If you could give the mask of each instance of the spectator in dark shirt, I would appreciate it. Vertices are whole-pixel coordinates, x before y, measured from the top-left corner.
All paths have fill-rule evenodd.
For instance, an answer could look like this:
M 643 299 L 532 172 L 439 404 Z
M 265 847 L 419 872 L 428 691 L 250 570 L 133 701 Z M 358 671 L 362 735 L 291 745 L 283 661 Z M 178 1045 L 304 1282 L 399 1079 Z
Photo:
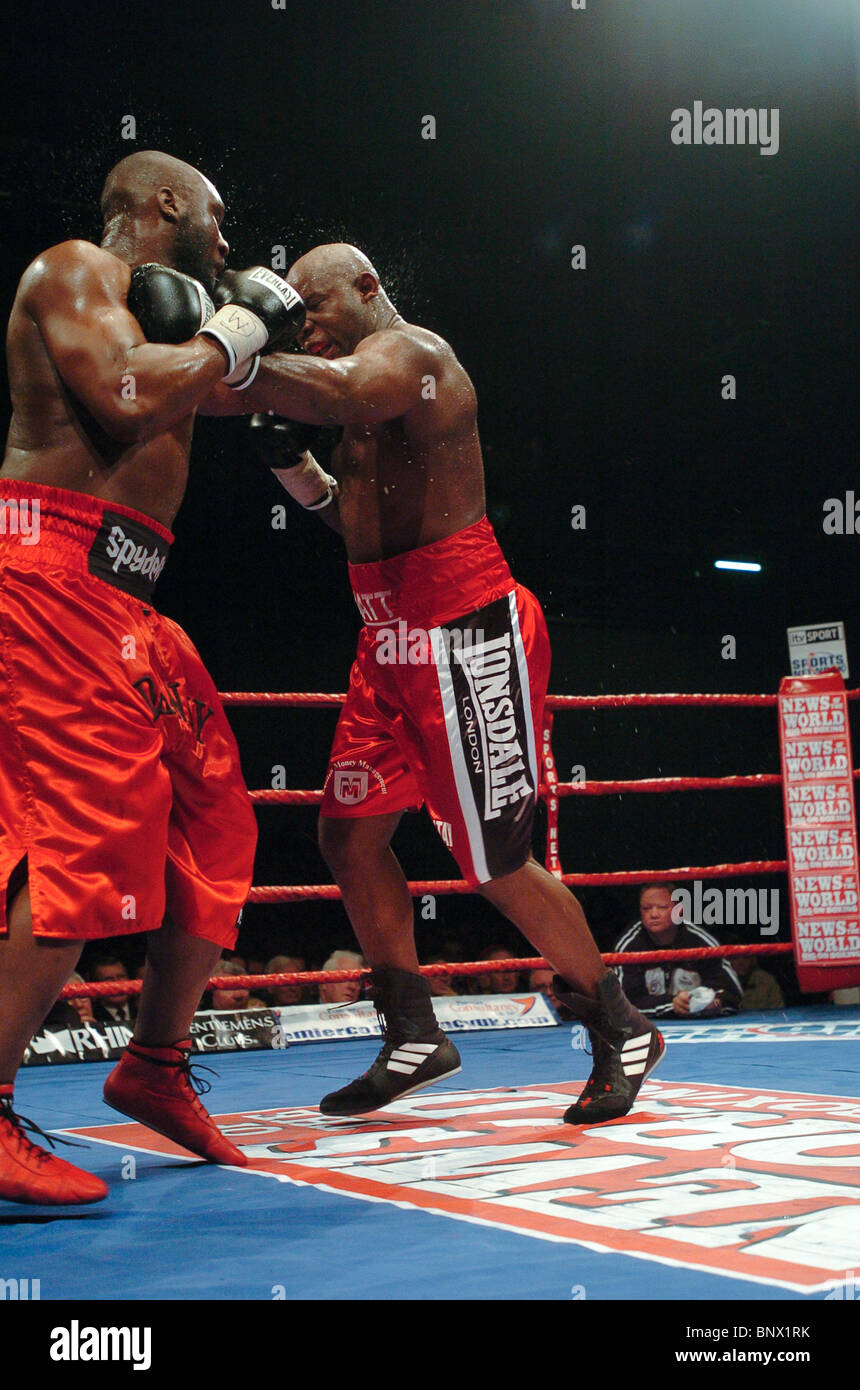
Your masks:
M 75 1028 L 94 1022 L 93 1000 L 85 995 L 68 999 L 57 999 L 39 1031 L 49 1030 L 54 1031 L 67 1028 Z M 69 977 L 67 984 L 83 984 L 84 980 L 80 974 L 73 972 Z
M 737 1013 L 744 989 L 726 957 L 716 959 L 673 962 L 670 951 L 719 945 L 716 939 L 694 924 L 682 920 L 682 907 L 672 899 L 673 884 L 644 885 L 639 894 L 640 919 L 621 936 L 613 948 L 615 952 L 666 951 L 666 962 L 638 965 L 633 962 L 615 968 L 623 988 L 634 1005 L 642 1012 L 651 1016 L 704 1017 Z
M 137 1008 L 137 997 L 119 994 L 94 997 L 92 1001 L 94 1019 L 98 1022 L 132 1024 L 135 1020 Z M 91 970 L 91 980 L 95 982 L 129 980 L 129 974 L 125 965 L 117 956 L 102 956 L 95 960 Z
M 77 996 L 64 1001 L 76 1014 L 78 1023 L 94 1022 L 93 1001 L 89 996 Z M 69 977 L 68 984 L 84 984 L 83 976 L 74 971 Z

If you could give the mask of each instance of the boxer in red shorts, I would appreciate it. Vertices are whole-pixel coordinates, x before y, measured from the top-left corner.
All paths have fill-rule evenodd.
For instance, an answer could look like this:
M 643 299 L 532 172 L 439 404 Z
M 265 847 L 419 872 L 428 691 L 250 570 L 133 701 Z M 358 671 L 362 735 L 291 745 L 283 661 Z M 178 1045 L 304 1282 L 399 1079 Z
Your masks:
M 224 268 L 223 204 L 214 186 L 192 167 L 157 152 L 137 152 L 109 173 L 102 199 L 105 229 L 101 247 L 75 240 L 48 249 L 24 273 L 11 314 L 7 348 L 13 413 L 0 480 L 0 1199 L 54 1204 L 96 1201 L 108 1194 L 106 1184 L 32 1143 L 13 1105 L 13 1082 L 24 1051 L 77 962 L 84 942 L 126 932 L 149 932 L 148 954 L 134 1038 L 105 1085 L 107 1103 L 213 1162 L 244 1164 L 243 1155 L 215 1126 L 195 1094 L 189 1071 L 190 1021 L 222 949 L 235 943 L 237 920 L 251 881 L 256 832 L 233 736 L 201 659 L 183 631 L 151 607 L 151 591 L 168 557 L 172 523 L 184 494 L 195 410 L 219 380 L 232 392 L 252 376 L 262 348 L 295 331 L 305 315 L 297 294 L 265 268 L 233 273 L 216 314 L 209 296 Z
M 550 660 L 547 629 L 537 599 L 514 582 L 485 514 L 483 472 L 473 385 L 446 341 L 399 316 L 367 258 L 353 246 L 319 246 L 293 264 L 288 279 L 305 299 L 304 356 L 273 353 L 240 400 L 219 386 L 207 406 L 213 413 L 268 412 L 284 420 L 258 419 L 255 431 L 261 453 L 288 491 L 343 532 L 353 590 L 365 623 L 332 751 L 320 819 L 320 847 L 336 878 L 371 974 L 374 999 L 383 1021 L 383 1049 L 367 1074 L 323 1099 L 321 1109 L 329 1115 L 362 1114 L 459 1071 L 458 1051 L 439 1029 L 416 955 L 411 894 L 389 844 L 404 810 L 425 804 L 466 878 L 516 925 L 557 970 L 556 993 L 587 1026 L 595 1063 L 583 1093 L 564 1115 L 568 1123 L 596 1123 L 627 1114 L 643 1081 L 663 1055 L 664 1041 L 652 1024 L 628 1003 L 613 972 L 606 972 L 577 899 L 531 855 L 532 822 L 538 795 L 538 749 Z M 344 426 L 334 459 L 338 491 L 308 451 L 307 426 Z

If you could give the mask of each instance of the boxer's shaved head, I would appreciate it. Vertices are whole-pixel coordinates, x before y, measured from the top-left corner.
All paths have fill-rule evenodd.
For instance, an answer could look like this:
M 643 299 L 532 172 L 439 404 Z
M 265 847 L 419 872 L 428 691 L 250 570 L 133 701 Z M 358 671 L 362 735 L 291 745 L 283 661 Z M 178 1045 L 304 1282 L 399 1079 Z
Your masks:
M 379 277 L 369 258 L 356 246 L 346 243 L 330 243 L 317 246 L 296 261 L 289 272 L 290 283 L 294 284 L 293 275 L 307 283 L 316 280 L 343 280 L 353 284 L 365 273 L 371 274 L 379 285 Z
M 211 181 L 192 165 L 158 150 L 144 150 L 129 155 L 111 169 L 104 184 L 100 202 L 104 223 L 103 246 L 129 259 L 138 258 L 138 249 L 152 246 L 153 251 L 143 250 L 143 255 L 194 276 L 211 289 L 223 269 L 228 246 L 219 233 L 225 205 Z
M 379 277 L 370 259 L 356 246 L 346 243 L 328 243 L 313 248 L 294 263 L 286 276 L 289 282 L 301 295 L 307 307 L 307 320 L 298 341 L 311 354 L 331 358 L 351 353 L 361 339 L 387 325 L 397 314 L 380 283 Z
M 133 153 L 122 160 L 110 170 L 102 191 L 100 205 L 105 224 L 118 215 L 139 212 L 160 190 L 165 189 L 179 195 L 185 200 L 192 201 L 204 194 L 217 196 L 217 192 L 209 180 L 193 166 L 161 151 L 147 150 Z

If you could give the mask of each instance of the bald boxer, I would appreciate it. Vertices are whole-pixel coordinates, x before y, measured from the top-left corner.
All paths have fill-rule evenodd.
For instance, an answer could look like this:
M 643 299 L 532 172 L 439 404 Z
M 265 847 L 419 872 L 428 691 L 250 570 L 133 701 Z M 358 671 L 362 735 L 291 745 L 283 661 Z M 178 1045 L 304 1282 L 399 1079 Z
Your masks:
M 213 1162 L 243 1164 L 243 1155 L 218 1130 L 195 1094 L 189 1074 L 189 1024 L 215 962 L 235 942 L 237 920 L 251 881 L 256 832 L 235 742 L 210 678 L 186 633 L 151 607 L 151 590 L 167 559 L 173 521 L 185 491 L 195 409 L 218 381 L 230 392 L 251 378 L 262 349 L 295 332 L 304 315 L 298 295 L 266 267 L 234 274 L 216 313 L 209 297 L 224 269 L 228 246 L 220 229 L 225 207 L 214 185 L 196 169 L 159 151 L 133 153 L 109 172 L 102 197 L 104 233 L 100 247 L 75 239 L 48 249 L 27 268 L 20 283 L 9 322 L 8 361 L 13 410 L 0 489 L 0 1199 L 53 1204 L 97 1201 L 107 1194 L 106 1184 L 32 1143 L 13 1105 L 13 1082 L 24 1051 L 76 964 L 84 942 L 129 932 L 151 933 L 134 1040 L 105 1085 L 107 1103 Z
M 365 623 L 331 754 L 320 820 L 320 846 L 339 886 L 371 974 L 375 1001 L 382 1018 L 384 1046 L 367 1074 L 323 1099 L 321 1109 L 332 1116 L 365 1113 L 458 1072 L 461 1059 L 438 1027 L 415 951 L 412 904 L 407 882 L 389 844 L 404 811 L 424 804 L 466 879 L 515 924 L 557 971 L 556 994 L 589 1029 L 595 1064 L 582 1094 L 564 1116 L 568 1123 L 600 1122 L 624 1115 L 664 1051 L 662 1036 L 626 999 L 613 972 L 606 972 L 577 899 L 531 855 L 531 834 L 539 781 L 539 747 L 550 656 L 545 620 L 536 598 L 514 582 L 486 516 L 482 461 L 473 384 L 446 341 L 399 315 L 368 258 L 353 245 L 319 245 L 294 263 L 287 278 L 305 300 L 304 355 L 272 354 L 240 402 L 219 388 L 204 407 L 216 413 L 254 408 L 298 423 L 263 425 L 265 460 L 293 495 L 343 532 L 355 598 Z M 333 465 L 339 492 L 305 447 L 303 425 L 344 427 Z

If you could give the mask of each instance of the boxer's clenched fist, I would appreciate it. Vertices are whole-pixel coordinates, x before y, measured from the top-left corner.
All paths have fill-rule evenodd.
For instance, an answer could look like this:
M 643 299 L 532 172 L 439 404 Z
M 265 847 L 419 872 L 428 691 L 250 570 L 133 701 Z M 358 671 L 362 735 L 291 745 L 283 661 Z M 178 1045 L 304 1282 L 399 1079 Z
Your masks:
M 320 426 L 306 424 L 263 413 L 256 413 L 251 416 L 249 424 L 251 439 L 256 453 L 263 463 L 273 470 L 282 470 L 292 468 L 300 463 L 304 454 L 314 448 L 324 433 Z
M 215 312 L 213 302 L 201 283 L 195 279 L 170 267 L 156 263 L 143 263 L 132 270 L 127 302 L 129 310 L 138 321 L 148 342 L 171 344 L 183 343 L 194 337 Z
M 328 505 L 339 493 L 336 479 L 322 469 L 309 451 L 323 433 L 319 427 L 258 413 L 251 416 L 250 424 L 251 436 L 255 451 L 294 499 L 307 510 L 320 510 Z

